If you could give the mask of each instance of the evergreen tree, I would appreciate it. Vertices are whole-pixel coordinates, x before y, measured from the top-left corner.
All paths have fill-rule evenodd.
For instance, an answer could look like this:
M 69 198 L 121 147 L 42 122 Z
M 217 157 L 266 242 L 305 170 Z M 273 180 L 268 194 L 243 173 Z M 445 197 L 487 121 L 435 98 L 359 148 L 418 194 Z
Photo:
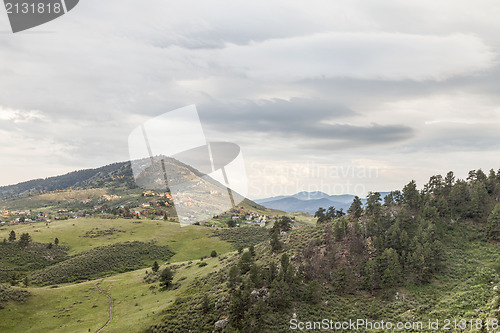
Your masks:
M 284 277 L 284 275 L 288 268 L 289 264 L 289 257 L 287 253 L 283 253 L 280 260 L 281 266 L 281 273 L 282 273 Z
M 446 176 L 444 180 L 444 192 L 445 196 L 449 195 L 450 192 L 455 183 L 455 177 L 453 172 L 451 171 L 449 171 Z
M 337 212 L 334 206 L 330 206 L 327 211 L 326 215 L 326 219 L 328 220 L 332 220 L 337 216 Z
M 173 278 L 173 274 L 172 270 L 168 267 L 166 267 L 162 272 L 160 275 L 160 286 L 162 289 L 166 289 L 170 287 L 172 284 Z
M 287 216 L 283 216 L 277 220 L 275 226 L 279 229 L 277 230 L 282 231 L 286 232 L 290 230 L 292 226 L 292 220 Z
M 403 189 L 403 195 L 404 201 L 408 204 L 410 208 L 414 209 L 417 208 L 420 202 L 420 195 L 416 187 L 416 183 L 413 179 L 411 182 L 406 185 Z
M 249 276 L 250 280 L 253 284 L 255 288 L 259 288 L 262 287 L 262 281 L 260 273 L 260 268 L 258 265 L 254 264 L 252 264 L 249 272 Z
M 333 276 L 332 282 L 334 287 L 336 291 L 341 292 L 346 292 L 348 288 L 349 282 L 349 278 L 350 278 L 347 266 L 344 262 L 341 262 L 339 266 L 335 272 Z
M 231 301 L 229 312 L 230 312 L 229 317 L 229 321 L 234 328 L 240 329 L 242 325 L 245 318 L 245 315 L 249 307 L 250 303 L 250 294 L 247 288 L 243 290 L 237 289 L 233 294 Z
M 156 271 L 157 273 L 159 269 L 159 265 L 157 261 L 156 260 L 153 264 L 152 269 L 152 271 L 156 273 Z
M 203 297 L 202 303 L 201 305 L 201 309 L 204 314 L 205 314 L 209 313 L 210 309 L 210 301 L 207 294 L 205 293 Z
M 268 278 L 269 276 L 268 282 L 269 284 L 276 279 L 278 275 L 278 271 L 276 263 L 273 260 L 270 264 L 269 269 L 269 273 Z
M 281 250 L 283 245 L 279 239 L 278 232 L 277 230 L 272 230 L 271 233 L 271 237 L 270 242 L 271 248 L 273 252 L 276 252 Z
M 428 183 L 424 185 L 424 193 L 434 194 L 439 195 L 444 185 L 444 181 L 441 175 L 434 175 L 436 176 L 431 176 L 429 181 Z
M 398 204 L 402 203 L 404 199 L 403 196 L 402 192 L 398 190 L 391 192 L 393 196 L 394 202 Z
M 349 209 L 348 208 L 348 213 L 352 215 L 356 218 L 359 218 L 362 214 L 363 211 L 361 199 L 357 196 L 355 196 L 351 205 Z
M 250 270 L 253 259 L 249 251 L 245 251 L 247 252 L 244 252 L 240 259 L 239 263 L 240 273 L 243 275 L 247 273 Z
M 364 277 L 365 275 L 364 285 L 367 290 L 372 291 L 380 286 L 379 285 L 379 281 L 378 264 L 377 260 L 373 259 L 369 259 L 371 260 L 368 260 L 364 268 Z
M 379 192 L 369 192 L 367 199 L 367 206 L 366 210 L 367 214 L 372 215 L 379 213 L 380 213 L 380 209 L 381 205 L 380 203 L 381 199 L 381 196 Z
M 381 269 L 383 273 L 382 278 L 382 283 L 383 287 L 390 287 L 398 285 L 401 277 L 402 271 L 399 259 L 399 256 L 395 250 L 391 248 L 387 248 L 383 253 L 381 257 L 382 265 Z
M 22 247 L 27 247 L 28 245 L 31 241 L 32 240 L 30 235 L 28 234 L 30 233 L 23 233 L 20 238 L 19 242 L 19 246 Z
M 14 230 L 12 230 L 9 235 L 9 238 L 7 239 L 11 242 L 14 242 L 16 239 L 16 234 Z
M 321 300 L 322 296 L 320 283 L 316 280 L 315 280 L 308 282 L 306 286 L 305 297 L 305 301 L 310 303 L 313 304 L 318 304 Z
M 487 237 L 489 240 L 500 241 L 500 203 L 497 203 L 487 219 Z
M 345 231 L 343 225 L 342 220 L 336 220 L 333 225 L 333 234 L 335 238 L 336 241 L 340 241 L 345 235 Z
M 290 293 L 290 289 L 287 283 L 283 280 L 276 280 L 271 284 L 269 300 L 268 301 L 270 306 L 274 307 L 276 309 L 283 309 L 288 308 L 291 303 L 292 299 Z
M 54 243 L 57 247 L 59 244 L 59 239 L 57 238 L 55 238 Z
M 19 274 L 15 272 L 12 273 L 9 283 L 10 281 L 11 286 L 17 286 L 19 282 Z
M 234 265 L 229 269 L 228 276 L 228 282 L 229 288 L 234 289 L 240 281 L 240 272 L 237 266 L 235 265 Z
M 215 258 L 216 256 L 217 258 L 217 252 L 214 250 L 212 250 L 211 253 L 211 257 Z
M 384 206 L 389 206 L 393 204 L 394 202 L 394 197 L 393 192 L 391 192 L 385 196 L 384 199 Z
M 321 207 L 315 212 L 314 217 L 318 218 L 317 219 L 317 223 L 319 224 L 323 223 L 327 221 L 326 210 L 323 208 Z

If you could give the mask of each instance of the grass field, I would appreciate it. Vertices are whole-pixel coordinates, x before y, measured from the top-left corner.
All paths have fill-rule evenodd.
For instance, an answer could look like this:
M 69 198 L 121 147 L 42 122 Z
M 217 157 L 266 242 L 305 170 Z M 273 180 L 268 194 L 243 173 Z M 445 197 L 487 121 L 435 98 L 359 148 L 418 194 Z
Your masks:
M 111 323 L 104 331 L 109 332 L 140 332 L 154 323 L 157 319 L 158 314 L 196 279 L 212 272 L 223 265 L 216 257 L 203 260 L 209 265 L 200 267 L 194 263 L 176 269 L 173 284 L 180 283 L 180 287 L 174 290 L 158 291 L 158 283 L 152 284 L 144 283 L 145 269 L 115 275 L 104 279 L 75 284 L 69 284 L 53 288 L 48 287 L 40 288 L 27 288 L 33 296 L 26 303 L 22 304 L 12 302 L 1 312 L 2 316 L 0 320 L 0 332 L 96 332 L 108 319 L 109 308 L 107 297 L 97 291 L 94 286 L 95 281 L 99 283 L 99 287 L 113 298 L 113 315 Z M 154 285 L 156 289 L 149 289 Z
M 70 255 L 89 250 L 94 247 L 129 241 L 141 241 L 145 242 L 154 241 L 159 245 L 168 245 L 176 253 L 170 261 L 181 261 L 197 259 L 203 256 L 208 256 L 213 249 L 222 254 L 235 249 L 230 243 L 223 241 L 216 237 L 210 237 L 213 231 L 208 228 L 199 226 L 190 226 L 182 227 L 177 223 L 150 220 L 81 218 L 79 219 L 51 222 L 47 226 L 44 222 L 6 226 L 0 229 L 0 240 L 8 237 L 11 230 L 15 231 L 17 235 L 28 232 L 34 241 L 44 243 L 54 242 L 55 237 L 59 238 L 60 244 L 70 248 Z

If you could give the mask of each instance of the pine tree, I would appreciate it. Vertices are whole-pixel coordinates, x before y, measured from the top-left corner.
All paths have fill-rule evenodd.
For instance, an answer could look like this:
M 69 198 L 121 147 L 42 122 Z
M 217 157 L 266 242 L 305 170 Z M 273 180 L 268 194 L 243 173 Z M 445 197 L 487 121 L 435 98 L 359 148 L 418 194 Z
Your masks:
M 268 301 L 271 306 L 277 309 L 283 309 L 288 308 L 292 300 L 290 293 L 290 289 L 287 283 L 283 280 L 275 280 L 271 285 L 270 295 Z
M 156 260 L 153 264 L 152 269 L 152 271 L 156 273 L 156 271 L 157 273 L 159 269 L 159 265 L 157 261 Z
M 283 276 L 288 268 L 289 264 L 289 255 L 288 257 L 287 253 L 283 253 L 280 260 L 281 266 L 281 274 L 282 272 Z
M 399 259 L 399 256 L 395 250 L 391 248 L 389 248 L 383 251 L 382 258 L 382 269 L 383 273 L 382 278 L 382 283 L 383 287 L 390 287 L 398 285 L 401 277 L 402 271 Z
M 260 273 L 260 268 L 258 265 L 254 264 L 253 263 L 250 269 L 249 276 L 250 280 L 253 284 L 255 288 L 259 288 L 262 287 L 262 281 Z
M 349 209 L 348 208 L 348 213 L 352 215 L 356 218 L 359 218 L 362 214 L 363 211 L 361 199 L 357 196 L 355 196 L 351 205 Z
M 16 239 L 16 234 L 14 230 L 12 230 L 9 235 L 9 239 L 7 239 L 11 242 L 14 242 Z
M 245 313 L 247 312 L 250 302 L 250 294 L 248 289 L 243 290 L 237 289 L 234 293 L 231 300 L 230 308 L 229 321 L 233 327 L 238 329 L 242 327 L 242 322 L 245 318 Z
M 173 273 L 169 267 L 166 267 L 162 272 L 160 276 L 160 286 L 162 289 L 166 289 L 170 287 L 172 285 L 173 277 Z
M 500 203 L 497 203 L 487 219 L 487 237 L 489 240 L 500 241 Z
M 318 218 L 317 219 L 317 223 L 319 224 L 323 223 L 327 221 L 326 210 L 324 208 L 320 207 L 315 213 L 314 217 Z
M 380 205 L 381 197 L 381 196 L 379 192 L 369 192 L 367 199 L 367 206 L 366 210 L 367 214 L 372 215 L 380 213 L 381 203 Z
M 372 291 L 378 288 L 379 287 L 378 276 L 379 276 L 378 269 L 378 264 L 377 260 L 373 259 L 369 259 L 371 260 L 368 260 L 364 268 L 364 272 L 365 280 L 364 285 L 367 290 Z
M 270 264 L 269 269 L 268 282 L 269 284 L 277 278 L 278 272 L 277 266 L 275 262 L 273 260 Z
M 206 314 L 210 311 L 210 301 L 207 294 L 205 293 L 203 297 L 202 304 L 201 303 L 201 308 L 203 313 Z
M 252 260 L 253 259 L 250 253 L 251 252 L 245 251 L 240 259 L 239 264 L 240 271 L 242 275 L 246 274 L 250 269 L 251 268 Z
M 283 245 L 279 239 L 278 232 L 277 230 L 273 230 L 271 233 L 271 237 L 270 242 L 271 248 L 273 252 L 276 252 L 281 250 Z
M 251 254 L 254 258 L 256 255 L 254 245 L 251 245 L 249 248 L 250 255 Z
M 322 295 L 321 291 L 321 287 L 320 283 L 316 280 L 315 280 L 308 282 L 306 287 L 305 298 L 306 301 L 312 304 L 318 304 L 321 300 Z
M 404 200 L 409 206 L 409 207 L 414 209 L 417 208 L 420 202 L 420 195 L 416 187 L 416 183 L 413 179 L 411 182 L 404 186 L 403 191 L 403 196 Z
M 239 282 L 240 280 L 240 272 L 237 266 L 235 265 L 234 265 L 229 269 L 228 276 L 228 282 L 229 288 L 234 289 Z
M 19 242 L 19 246 L 23 247 L 27 247 L 28 245 L 31 241 L 32 240 L 30 235 L 28 234 L 30 233 L 23 233 L 20 238 Z

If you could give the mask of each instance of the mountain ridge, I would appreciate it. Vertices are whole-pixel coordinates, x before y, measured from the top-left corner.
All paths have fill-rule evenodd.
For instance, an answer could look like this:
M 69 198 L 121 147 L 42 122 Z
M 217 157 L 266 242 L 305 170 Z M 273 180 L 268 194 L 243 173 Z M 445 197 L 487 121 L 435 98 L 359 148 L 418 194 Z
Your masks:
M 282 210 L 286 212 L 301 212 L 313 214 L 321 207 L 326 208 L 332 206 L 338 209 L 348 210 L 355 196 L 351 194 L 330 195 L 320 191 L 306 192 L 308 191 L 302 191 L 289 196 L 279 196 L 253 200 L 255 202 L 268 208 Z M 382 198 L 390 192 L 380 192 Z M 365 204 L 367 199 L 361 198 L 362 203 Z

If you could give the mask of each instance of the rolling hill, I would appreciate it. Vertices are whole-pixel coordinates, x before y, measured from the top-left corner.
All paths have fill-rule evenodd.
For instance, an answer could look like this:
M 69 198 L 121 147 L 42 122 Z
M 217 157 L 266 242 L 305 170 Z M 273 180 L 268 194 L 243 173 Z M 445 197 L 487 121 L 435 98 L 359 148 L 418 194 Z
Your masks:
M 445 320 L 487 325 L 491 328 L 500 318 L 500 247 L 500 172 L 487 175 L 477 170 L 466 181 L 447 176 L 448 181 L 436 176 L 419 191 L 412 181 L 397 195 L 391 196 L 383 203 L 373 202 L 346 216 L 332 215 L 314 224 L 298 225 L 286 217 L 278 217 L 269 229 L 257 227 L 212 228 L 194 225 L 181 228 L 178 223 L 141 216 L 132 217 L 104 213 L 65 220 L 6 223 L 0 227 L 0 269 L 0 332 L 96 332 L 111 318 L 105 332 L 289 332 L 294 323 L 331 319 L 334 323 L 362 318 L 373 322 L 408 323 L 412 325 L 438 320 L 441 326 L 435 332 L 446 332 Z M 95 185 L 79 185 L 78 189 L 63 188 L 55 191 L 27 194 L 23 192 L 1 203 L 39 207 L 40 202 L 54 204 L 43 208 L 65 207 L 93 195 L 99 198 L 105 193 L 121 193 L 120 198 L 107 203 L 125 205 L 156 197 L 144 197 L 142 190 L 130 188 L 113 174 L 105 187 L 90 187 Z M 332 206 L 332 195 L 304 192 L 289 198 L 276 198 L 270 201 L 291 200 L 294 210 L 305 202 Z M 244 210 L 267 213 L 271 211 L 250 201 L 243 201 Z M 162 273 L 171 271 L 173 277 L 167 286 L 161 284 Z M 352 196 L 337 197 L 338 203 L 349 203 Z M 413 331 L 429 331 L 413 325 Z M 159 263 L 158 272 L 154 271 L 154 261 Z M 378 331 L 402 331 L 387 328 Z M 482 331 L 475 325 L 471 331 Z
M 65 217 L 91 215 L 96 213 L 115 214 L 116 208 L 124 208 L 143 211 L 145 205 L 150 214 L 165 215 L 174 220 L 181 208 L 184 216 L 195 216 L 198 212 L 200 218 L 206 220 L 223 211 L 228 211 L 232 208 L 228 196 L 226 187 L 195 169 L 172 158 L 164 157 L 164 163 L 168 164 L 169 178 L 175 185 L 188 184 L 180 187 L 181 191 L 177 198 L 181 205 L 175 209 L 170 190 L 165 184 L 162 173 L 147 173 L 151 170 L 145 169 L 143 173 L 137 175 L 138 182 L 142 184 L 151 185 L 151 188 L 138 188 L 130 162 L 120 162 L 94 169 L 81 170 L 58 176 L 24 182 L 18 184 L 0 187 L 0 209 L 13 210 L 32 210 L 39 214 L 50 214 L 54 217 L 57 212 L 64 211 L 74 212 Z M 232 195 L 239 208 L 271 214 L 270 210 L 241 196 L 233 191 Z

